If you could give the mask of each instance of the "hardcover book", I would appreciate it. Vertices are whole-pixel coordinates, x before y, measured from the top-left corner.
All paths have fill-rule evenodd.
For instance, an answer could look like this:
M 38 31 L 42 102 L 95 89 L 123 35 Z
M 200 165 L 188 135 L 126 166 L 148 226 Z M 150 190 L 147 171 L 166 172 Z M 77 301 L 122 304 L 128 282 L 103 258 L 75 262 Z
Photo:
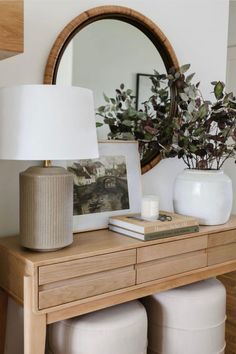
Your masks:
M 130 230 L 109 224 L 109 229 L 112 231 L 119 233 L 144 241 L 149 241 L 151 240 L 164 238 L 185 234 L 187 234 L 200 231 L 198 226 L 192 226 L 163 231 L 156 232 L 147 234 L 143 234 Z
M 131 214 L 118 216 L 114 216 L 109 219 L 109 229 L 113 231 L 117 232 L 142 240 L 150 240 L 154 239 L 174 236 L 183 234 L 196 232 L 199 231 L 199 223 L 195 218 L 174 213 L 161 211 L 160 213 L 161 219 L 151 221 L 147 220 L 141 218 L 140 214 Z

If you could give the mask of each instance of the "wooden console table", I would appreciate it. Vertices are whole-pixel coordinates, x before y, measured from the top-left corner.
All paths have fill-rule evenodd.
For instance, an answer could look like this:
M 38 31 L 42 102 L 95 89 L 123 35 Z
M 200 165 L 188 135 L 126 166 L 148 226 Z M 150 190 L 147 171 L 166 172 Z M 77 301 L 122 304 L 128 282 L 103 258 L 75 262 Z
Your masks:
M 236 270 L 236 215 L 226 225 L 201 227 L 198 233 L 178 236 L 154 241 L 144 242 L 129 238 L 107 230 L 94 231 L 75 235 L 74 242 L 71 246 L 55 252 L 45 253 L 30 252 L 21 248 L 17 236 L 0 239 L 0 285 L 1 289 L 0 298 L 0 336 L 0 341 L 4 344 L 4 333 L 8 294 L 24 306 L 24 354 L 44 354 L 45 348 L 46 325 L 54 322 L 146 296 L 151 294 Z M 3 354 L 3 344 L 0 353 Z

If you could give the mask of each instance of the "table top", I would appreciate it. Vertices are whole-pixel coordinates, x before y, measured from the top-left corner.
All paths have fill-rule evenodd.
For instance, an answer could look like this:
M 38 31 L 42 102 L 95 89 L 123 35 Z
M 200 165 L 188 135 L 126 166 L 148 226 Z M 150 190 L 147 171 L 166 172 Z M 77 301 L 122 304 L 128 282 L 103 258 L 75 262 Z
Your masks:
M 233 215 L 227 223 L 215 226 L 200 226 L 199 232 L 160 239 L 149 241 L 142 241 L 116 233 L 105 229 L 74 234 L 74 242 L 68 247 L 52 252 L 36 252 L 25 249 L 20 246 L 20 240 L 19 236 L 12 236 L 0 238 L 0 247 L 5 248 L 6 252 L 9 252 L 17 257 L 22 259 L 27 262 L 33 263 L 35 265 L 40 265 L 47 261 L 47 264 L 54 263 L 63 258 L 64 261 L 82 258 L 130 249 L 142 247 L 184 239 L 193 237 L 225 231 L 232 229 L 236 229 L 236 215 Z

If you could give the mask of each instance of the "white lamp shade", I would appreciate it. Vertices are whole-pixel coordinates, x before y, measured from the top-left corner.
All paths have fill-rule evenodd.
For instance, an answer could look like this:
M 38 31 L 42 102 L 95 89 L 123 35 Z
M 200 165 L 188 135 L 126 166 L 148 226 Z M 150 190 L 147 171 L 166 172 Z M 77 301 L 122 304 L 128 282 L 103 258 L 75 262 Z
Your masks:
M 4 88 L 0 89 L 0 159 L 9 160 L 68 160 L 93 158 L 98 156 L 98 152 L 93 95 L 91 90 L 73 86 L 39 85 L 23 85 L 14 87 Z

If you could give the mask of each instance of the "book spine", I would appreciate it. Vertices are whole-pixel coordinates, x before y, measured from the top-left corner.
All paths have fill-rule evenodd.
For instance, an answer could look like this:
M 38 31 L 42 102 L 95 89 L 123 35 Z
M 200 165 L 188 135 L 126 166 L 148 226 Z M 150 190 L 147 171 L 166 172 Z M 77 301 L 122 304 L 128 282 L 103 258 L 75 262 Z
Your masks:
M 149 234 L 158 232 L 162 232 L 174 230 L 184 228 L 193 227 L 198 226 L 197 222 L 191 221 L 185 221 L 179 222 L 179 221 L 175 223 L 170 221 L 168 225 L 168 222 L 163 222 L 164 225 L 154 225 L 146 226 L 144 232 L 146 233 L 144 234 Z
M 191 226 L 187 227 L 184 227 L 171 230 L 166 230 L 161 232 L 145 234 L 145 241 L 149 241 L 151 240 L 158 239 L 175 236 L 197 232 L 199 231 L 199 226 Z

